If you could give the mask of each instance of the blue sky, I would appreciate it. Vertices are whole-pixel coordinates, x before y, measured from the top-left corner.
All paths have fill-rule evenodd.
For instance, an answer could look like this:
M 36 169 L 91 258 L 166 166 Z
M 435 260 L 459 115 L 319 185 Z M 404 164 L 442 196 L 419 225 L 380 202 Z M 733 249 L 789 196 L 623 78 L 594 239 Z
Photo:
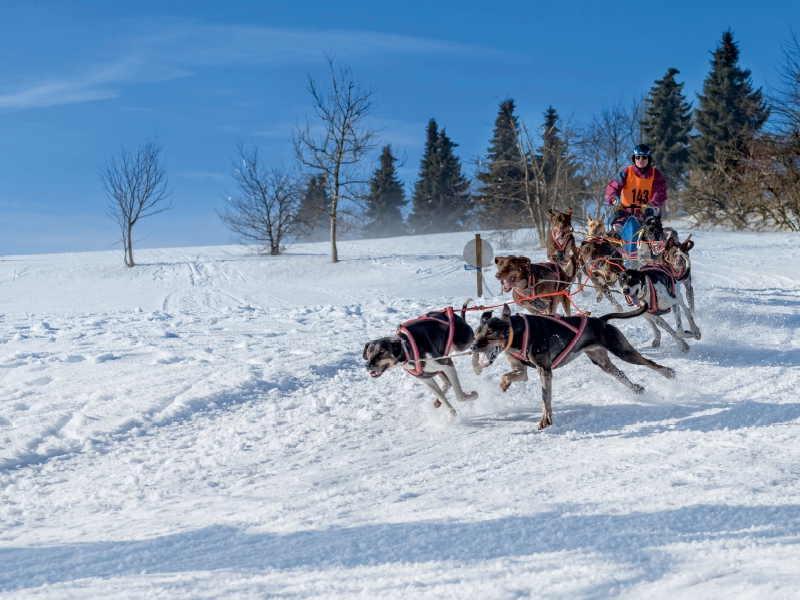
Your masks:
M 160 140 L 174 192 L 174 209 L 137 224 L 138 248 L 230 243 L 230 238 L 215 214 L 231 184 L 231 157 L 238 141 L 258 144 L 262 156 L 275 163 L 292 163 L 290 138 L 294 125 L 312 114 L 306 77 L 325 78 L 325 52 L 335 51 L 338 64 L 350 66 L 359 81 L 378 88 L 372 124 L 381 130 L 381 138 L 408 157 L 400 175 L 409 186 L 416 176 L 427 121 L 432 117 L 446 128 L 465 164 L 485 152 L 500 99 L 514 98 L 520 114 L 528 123 L 538 123 L 549 104 L 576 121 L 586 121 L 603 106 L 647 91 L 671 67 L 679 68 L 691 100 L 700 88 L 722 31 L 730 27 L 741 47 L 741 65 L 751 69 L 757 86 L 773 83 L 791 27 L 800 32 L 800 2 L 559 2 L 417 2 L 154 2 L 5 2 L 0 28 L 3 65 L 0 74 L 0 255 L 114 248 L 119 236 L 115 224 L 104 216 L 105 201 L 97 173 L 99 164 L 124 146 L 133 148 L 151 136 Z

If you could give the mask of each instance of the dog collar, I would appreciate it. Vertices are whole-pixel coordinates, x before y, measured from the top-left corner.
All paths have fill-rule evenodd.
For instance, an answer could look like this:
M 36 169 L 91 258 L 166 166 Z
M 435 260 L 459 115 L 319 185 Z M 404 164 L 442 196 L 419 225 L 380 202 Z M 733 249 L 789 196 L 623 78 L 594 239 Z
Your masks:
M 504 349 L 502 350 L 504 351 L 508 350 L 513 342 L 513 336 L 514 338 L 513 331 L 513 325 L 510 325 L 509 330 L 509 334 L 507 343 Z

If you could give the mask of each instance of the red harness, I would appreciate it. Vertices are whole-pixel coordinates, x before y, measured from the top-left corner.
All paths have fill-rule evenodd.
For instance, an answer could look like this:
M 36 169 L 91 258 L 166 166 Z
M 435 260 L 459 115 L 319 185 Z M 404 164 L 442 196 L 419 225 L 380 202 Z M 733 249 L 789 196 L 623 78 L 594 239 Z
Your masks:
M 405 335 L 408 340 L 411 352 L 406 344 L 402 344 L 406 358 L 406 362 L 413 361 L 415 365 L 413 369 L 409 369 L 404 367 L 409 374 L 416 377 L 423 373 L 423 361 L 421 360 L 418 347 L 414 338 L 407 329 L 409 324 L 425 321 L 434 321 L 448 327 L 448 337 L 443 356 L 449 355 L 452 345 L 454 334 L 454 312 L 452 307 L 448 307 L 442 311 L 447 315 L 447 321 L 426 315 L 404 322 L 398 326 L 397 333 Z
M 536 280 L 532 272 L 529 269 L 528 276 L 528 286 L 521 291 L 516 286 L 512 290 L 512 296 L 514 296 L 515 303 L 519 303 L 520 300 L 535 295 Z M 557 287 L 557 291 L 561 291 L 562 287 L 562 281 L 560 278 L 558 265 L 548 262 L 544 263 L 535 263 L 536 265 L 548 268 L 553 274 L 555 280 L 559 282 Z
M 575 334 L 572 340 L 553 362 L 551 366 L 551 370 L 557 368 L 563 360 L 571 351 L 581 336 L 586 326 L 587 320 L 586 315 L 581 315 L 581 321 L 579 327 L 575 327 L 563 321 L 561 315 L 551 316 L 541 315 L 537 318 L 544 318 L 552 320 L 569 329 Z M 511 356 L 523 362 L 529 362 L 525 354 L 529 340 L 529 324 L 528 317 L 531 315 L 519 314 L 524 320 L 525 326 L 522 343 L 521 352 L 517 353 L 511 351 L 507 351 Z
M 661 265 L 656 263 L 651 263 L 640 269 L 640 272 L 649 271 L 655 271 L 663 273 L 669 277 L 670 285 L 670 292 L 673 296 L 675 293 L 675 279 L 671 272 Z M 650 293 L 651 305 L 646 312 L 650 313 L 667 314 L 672 311 L 670 307 L 663 311 L 659 311 L 658 306 L 657 294 L 651 279 L 647 277 Z
M 567 233 L 564 237 L 563 243 L 559 243 L 558 238 L 556 234 L 555 229 L 551 229 L 551 237 L 556 246 L 557 249 L 562 252 L 566 249 L 571 233 Z

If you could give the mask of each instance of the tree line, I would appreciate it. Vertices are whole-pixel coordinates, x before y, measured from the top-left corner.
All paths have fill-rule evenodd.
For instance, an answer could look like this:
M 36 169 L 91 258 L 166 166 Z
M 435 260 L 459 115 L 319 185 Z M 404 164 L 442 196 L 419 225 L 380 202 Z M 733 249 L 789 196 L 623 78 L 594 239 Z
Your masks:
M 330 241 L 332 262 L 338 262 L 337 236 L 383 237 L 412 234 L 431 234 L 476 228 L 505 232 L 532 227 L 543 241 L 550 224 L 548 211 L 573 207 L 578 218 L 603 212 L 606 183 L 630 162 L 631 149 L 640 142 L 652 146 L 655 165 L 667 179 L 670 197 L 668 211 L 690 217 L 700 226 L 724 226 L 734 229 L 800 229 L 800 44 L 793 31 L 785 45 L 778 85 L 765 92 L 754 87 L 750 71 L 739 66 L 739 47 L 728 29 L 713 52 L 709 71 L 695 105 L 687 100 L 676 68 L 669 68 L 644 97 L 605 106 L 585 125 L 562 118 L 552 105 L 545 111 L 541 122 L 530 126 L 517 114 L 514 99 L 501 100 L 486 154 L 470 160 L 473 173 L 469 176 L 455 150 L 458 146 L 434 118 L 429 121 L 417 178 L 408 194 L 396 171 L 401 161 L 390 144 L 379 145 L 378 133 L 367 124 L 377 91 L 360 85 L 348 68 L 336 69 L 332 55 L 327 58 L 331 76 L 326 85 L 308 77 L 314 115 L 292 137 L 296 166 L 266 166 L 256 149 L 239 144 L 233 170 L 236 189 L 219 212 L 220 219 L 241 241 L 258 246 L 266 254 L 279 255 L 291 241 Z M 113 159 L 100 171 L 109 197 L 109 213 L 116 213 L 126 241 L 126 263 L 133 264 L 128 217 L 120 209 L 126 196 L 111 186 Z M 162 177 L 157 179 L 160 198 L 169 199 L 162 165 Z M 366 158 L 381 145 L 377 165 L 370 169 Z M 139 203 L 147 214 L 159 209 L 151 200 Z

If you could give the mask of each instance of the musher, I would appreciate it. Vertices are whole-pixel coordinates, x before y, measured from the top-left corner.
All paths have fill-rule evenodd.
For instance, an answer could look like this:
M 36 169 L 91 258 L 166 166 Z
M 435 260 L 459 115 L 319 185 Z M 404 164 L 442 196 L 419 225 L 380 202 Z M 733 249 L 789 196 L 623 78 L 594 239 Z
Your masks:
M 632 215 L 641 221 L 651 211 L 658 214 L 667 200 L 667 185 L 663 176 L 652 164 L 652 151 L 648 145 L 640 144 L 634 148 L 632 159 L 633 164 L 621 170 L 609 183 L 606 190 L 606 202 L 612 206 L 613 213 L 610 219 L 611 226 L 619 235 L 626 220 Z

